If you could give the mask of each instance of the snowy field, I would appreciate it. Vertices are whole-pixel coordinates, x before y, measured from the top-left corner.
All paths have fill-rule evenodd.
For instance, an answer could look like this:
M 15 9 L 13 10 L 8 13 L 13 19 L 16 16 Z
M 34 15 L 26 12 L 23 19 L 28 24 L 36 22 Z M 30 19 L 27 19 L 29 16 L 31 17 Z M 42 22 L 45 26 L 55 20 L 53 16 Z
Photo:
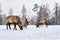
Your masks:
M 18 30 L 6 30 L 6 26 L 4 25 L 0 25 L 0 40 L 60 40 L 60 26 L 58 25 L 49 25 L 48 28 L 45 28 L 45 25 L 42 29 L 42 27 L 38 28 L 37 29 L 35 25 L 28 25 L 28 27 L 23 29 L 24 30 L 19 30 L 19 29 L 17 25 Z M 12 25 L 11 27 L 13 27 Z

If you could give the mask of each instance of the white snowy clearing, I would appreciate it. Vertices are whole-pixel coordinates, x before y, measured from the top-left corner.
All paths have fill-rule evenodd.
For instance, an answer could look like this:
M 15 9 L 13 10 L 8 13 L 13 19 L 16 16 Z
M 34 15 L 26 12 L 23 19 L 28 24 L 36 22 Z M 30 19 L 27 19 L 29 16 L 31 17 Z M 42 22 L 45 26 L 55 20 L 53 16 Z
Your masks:
M 28 27 L 23 29 L 24 30 L 19 30 L 18 26 L 17 25 L 18 30 L 6 30 L 6 26 L 4 25 L 0 25 L 0 40 L 60 40 L 60 26 L 58 25 L 49 25 L 48 28 L 45 28 L 45 25 L 42 29 L 42 27 L 38 28 L 37 29 L 35 25 L 28 25 Z M 11 27 L 12 27 L 12 26 L 11 25 Z

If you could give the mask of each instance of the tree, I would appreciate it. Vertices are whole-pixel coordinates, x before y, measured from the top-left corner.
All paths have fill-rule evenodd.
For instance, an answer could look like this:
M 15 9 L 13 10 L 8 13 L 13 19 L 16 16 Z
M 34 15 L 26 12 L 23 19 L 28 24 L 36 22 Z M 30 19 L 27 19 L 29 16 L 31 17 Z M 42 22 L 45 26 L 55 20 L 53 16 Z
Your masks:
M 31 26 L 32 25 L 36 25 L 36 20 L 37 22 L 36 17 L 37 16 L 32 16 L 34 17 L 31 17 L 29 22 Z
M 50 10 L 48 6 L 46 5 L 41 5 L 39 11 L 37 13 L 38 17 L 37 18 L 37 24 L 41 18 L 49 19 L 48 16 L 49 18 L 49 14 Z
M 56 5 L 55 8 L 55 24 L 59 25 L 60 23 L 59 19 L 60 21 L 60 12 L 59 14 L 60 10 L 59 12 L 60 8 L 58 4 L 59 3 L 54 4 Z
M 34 6 L 32 10 L 33 10 L 33 12 L 37 13 L 36 12 L 39 13 L 38 11 L 39 5 L 38 4 L 34 4 Z M 38 21 L 38 20 L 36 20 L 36 19 L 39 19 L 39 16 L 36 17 L 35 20 L 31 19 L 32 21 Z M 35 22 L 36 24 L 37 22 Z M 38 14 L 39 15 L 39 14 Z M 34 23 L 34 22 L 33 22 Z
M 2 25 L 2 14 L 1 3 L 0 6 L 0 25 Z
M 13 13 L 13 11 L 11 7 L 9 10 L 9 13 L 7 14 L 12 15 Z
M 31 17 L 30 21 L 30 25 L 33 25 L 34 23 L 33 17 Z
M 60 4 L 58 10 L 59 8 L 59 25 L 60 23 Z
M 0 25 L 2 25 L 2 15 L 0 15 Z
M 0 15 L 2 13 L 1 4 L 0 5 Z
M 27 8 L 26 10 L 25 5 L 22 6 L 22 12 L 21 10 L 22 14 L 22 22 L 23 24 L 26 16 L 27 10 Z
M 37 11 L 38 7 L 39 7 L 38 4 L 34 4 L 34 8 L 31 10 L 36 11 Z
M 22 11 L 23 17 L 26 17 L 27 9 L 26 10 L 25 5 L 23 5 L 23 7 Z
M 55 25 L 55 17 L 52 17 L 52 18 L 48 20 L 48 25 Z
M 6 23 L 6 15 L 5 14 L 1 15 L 3 16 L 2 19 L 2 24 L 5 25 Z

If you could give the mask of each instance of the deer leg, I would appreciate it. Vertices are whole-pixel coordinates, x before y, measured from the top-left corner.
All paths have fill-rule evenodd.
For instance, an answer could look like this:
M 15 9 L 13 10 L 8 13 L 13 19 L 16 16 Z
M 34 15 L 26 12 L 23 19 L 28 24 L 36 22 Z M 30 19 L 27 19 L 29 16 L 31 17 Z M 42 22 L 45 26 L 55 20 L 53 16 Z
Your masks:
M 23 30 L 23 26 L 21 25 L 18 27 L 22 30 Z
M 11 31 L 11 29 L 10 24 L 9 22 L 9 27 Z
M 23 26 L 21 26 L 20 29 L 23 30 Z
M 39 27 L 39 23 L 35 26 L 38 27 Z
M 7 31 L 8 29 L 8 22 L 6 25 Z
M 17 24 L 21 31 L 22 29 L 23 31 L 23 25 L 21 24 Z
M 47 28 L 48 26 L 47 22 L 46 24 L 45 22 L 46 26 Z
M 14 30 L 17 30 L 16 26 L 16 22 L 14 25 Z

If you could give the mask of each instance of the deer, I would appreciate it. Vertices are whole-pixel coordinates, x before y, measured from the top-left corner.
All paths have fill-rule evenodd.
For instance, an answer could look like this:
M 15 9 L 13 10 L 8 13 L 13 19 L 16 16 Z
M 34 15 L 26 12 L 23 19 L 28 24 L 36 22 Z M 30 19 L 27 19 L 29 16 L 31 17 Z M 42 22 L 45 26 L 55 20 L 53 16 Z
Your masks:
M 6 18 L 6 25 L 7 31 L 9 26 L 10 31 L 11 29 L 10 25 L 13 24 L 14 26 L 14 30 L 17 30 L 16 25 L 18 25 L 18 27 L 22 30 L 23 30 L 23 26 L 20 20 L 20 17 L 19 16 L 15 16 L 11 15 L 7 17 Z
M 40 19 L 36 26 L 37 27 L 39 27 L 39 25 L 44 25 L 45 23 L 46 27 L 49 27 L 47 26 L 48 24 L 48 20 L 46 19 L 42 19 L 44 18 Z

